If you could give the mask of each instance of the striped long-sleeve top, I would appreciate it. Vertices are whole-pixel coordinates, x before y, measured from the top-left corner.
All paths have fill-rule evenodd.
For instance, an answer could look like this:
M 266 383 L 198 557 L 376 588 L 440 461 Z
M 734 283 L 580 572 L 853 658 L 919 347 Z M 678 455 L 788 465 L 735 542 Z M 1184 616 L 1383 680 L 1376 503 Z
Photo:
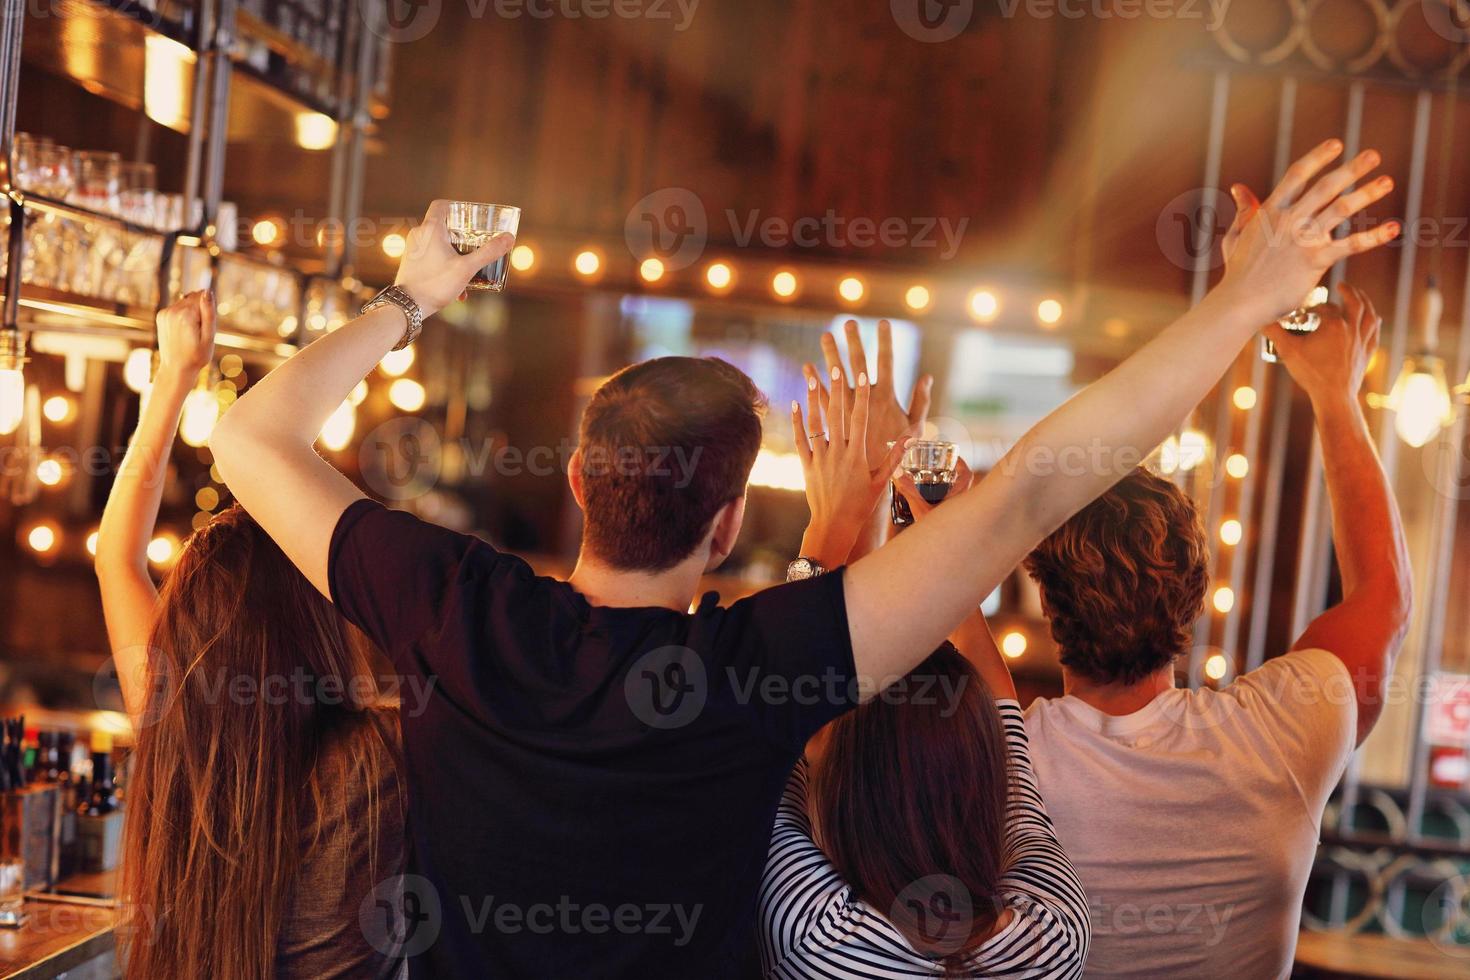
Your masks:
M 880 911 L 860 900 L 814 842 L 806 806 L 807 771 L 804 760 L 792 773 L 778 811 L 760 895 L 760 929 L 764 970 L 768 978 L 903 978 L 944 976 L 937 960 L 916 950 Z M 998 700 L 1012 772 L 1005 826 L 1004 869 L 998 899 L 1013 912 L 1010 921 L 972 954 L 968 976 L 1007 978 L 1073 978 L 1081 975 L 1090 936 L 1088 910 L 1081 884 L 1057 838 L 1041 798 L 1030 760 L 1022 712 L 1015 700 Z

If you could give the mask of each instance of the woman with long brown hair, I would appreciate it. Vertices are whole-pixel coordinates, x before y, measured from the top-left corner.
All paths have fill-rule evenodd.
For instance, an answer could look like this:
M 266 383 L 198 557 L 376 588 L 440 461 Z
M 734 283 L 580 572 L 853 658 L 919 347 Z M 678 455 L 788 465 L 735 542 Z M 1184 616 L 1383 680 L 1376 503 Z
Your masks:
M 1089 940 L 1088 910 L 1080 884 L 1054 833 L 1031 768 L 1023 719 L 1012 678 L 979 611 L 902 681 L 820 730 L 792 774 L 777 815 L 760 897 L 760 933 L 765 975 L 777 978 L 1005 977 L 1056 978 L 1080 976 Z M 884 379 L 869 386 L 857 330 L 849 331 L 856 386 L 848 389 L 833 345 L 827 344 L 833 382 L 830 397 L 808 367 L 809 418 L 793 402 L 791 418 L 813 517 L 794 571 L 806 573 L 843 564 L 883 522 L 871 519 L 889 477 L 869 467 L 886 442 L 904 439 L 903 410 L 874 402 L 891 400 L 892 341 L 880 327 L 879 369 Z M 905 476 L 899 486 L 917 519 L 933 509 Z M 873 423 L 884 416 L 896 421 L 871 439 Z M 952 495 L 968 487 L 969 470 L 962 468 Z
M 386 935 L 369 935 L 359 923 L 360 906 L 403 868 L 403 804 L 398 775 L 396 715 L 380 702 L 368 648 L 250 517 L 233 506 L 191 536 L 158 592 L 148 572 L 147 544 L 153 536 L 172 442 L 185 398 L 213 354 L 213 297 L 201 291 L 184 297 L 158 315 L 159 367 L 131 445 L 117 475 L 98 535 L 96 565 L 120 686 L 138 738 L 127 790 L 122 886 L 127 922 L 121 930 L 124 971 L 129 980 L 203 976 L 216 980 L 393 976 L 402 966 Z

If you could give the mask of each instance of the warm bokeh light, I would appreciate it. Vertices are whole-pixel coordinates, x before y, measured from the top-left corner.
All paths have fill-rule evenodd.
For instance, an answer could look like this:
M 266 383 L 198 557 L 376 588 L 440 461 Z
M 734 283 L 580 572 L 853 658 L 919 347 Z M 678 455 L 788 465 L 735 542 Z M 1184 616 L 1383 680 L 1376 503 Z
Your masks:
M 849 276 L 842 279 L 838 286 L 838 294 L 845 302 L 854 303 L 861 301 L 865 293 L 865 286 L 861 279 Z
M 1102 327 L 1103 333 L 1111 339 L 1124 339 L 1131 333 L 1131 327 L 1127 320 L 1117 317 L 1111 317 L 1103 322 Z
M 1201 431 L 1194 429 L 1188 429 L 1180 434 L 1178 442 L 1178 468 L 1187 472 L 1192 470 L 1207 458 L 1209 450 L 1209 441 L 1207 436 Z
M 778 453 L 761 447 L 758 453 L 748 482 L 754 486 L 801 492 L 806 488 L 800 458 L 796 453 Z
M 733 269 L 725 262 L 714 262 L 707 267 L 705 274 L 706 281 L 710 287 L 716 290 L 723 290 L 729 288 L 733 281 Z
M 595 276 L 601 268 L 601 259 L 597 253 L 589 249 L 579 252 L 574 259 L 574 268 L 577 273 L 585 277 Z
M 356 409 L 349 397 L 331 415 L 324 424 L 318 438 L 325 449 L 334 452 L 340 452 L 349 445 L 356 428 Z
M 1049 298 L 1043 300 L 1038 304 L 1036 314 L 1039 321 L 1045 325 L 1055 325 L 1062 319 L 1063 311 L 1061 303 L 1055 299 Z
M 772 292 L 778 297 L 785 299 L 794 296 L 798 287 L 797 277 L 791 271 L 779 271 L 773 277 L 771 283 Z
M 39 482 L 45 486 L 52 487 L 59 485 L 63 480 L 65 474 L 61 463 L 54 459 L 44 459 L 36 465 L 36 476 Z
M 194 499 L 196 507 L 202 511 L 212 511 L 219 506 L 220 500 L 219 492 L 212 486 L 206 486 L 197 491 Z
M 75 409 L 75 404 L 72 399 L 65 396 L 57 395 L 46 399 L 42 408 L 44 416 L 51 422 L 60 424 L 70 420 Z
M 349 402 L 354 406 L 360 406 L 367 398 L 369 394 L 369 387 L 367 381 L 365 380 L 357 384 L 349 395 Z
M 423 386 L 414 380 L 405 378 L 399 378 L 390 385 L 388 393 L 390 402 L 401 411 L 410 412 L 417 411 L 423 407 L 426 402 L 426 392 Z
M 235 354 L 226 354 L 219 361 L 220 374 L 227 379 L 233 379 L 239 377 L 243 371 L 244 363 L 241 357 Z
M 928 308 L 932 300 L 930 290 L 922 285 L 913 285 L 905 292 L 905 303 L 912 311 L 921 312 Z
M 26 385 L 23 371 L 20 367 L 10 368 L 0 369 L 0 435 L 9 435 L 19 428 L 24 418 L 26 406 Z
M 1248 458 L 1242 454 L 1236 453 L 1228 457 L 1225 464 L 1226 471 L 1229 476 L 1236 479 L 1243 479 L 1249 472 L 1250 466 Z
M 151 384 L 153 351 L 147 348 L 134 348 L 128 355 L 124 363 L 123 374 L 125 385 L 135 393 L 143 393 Z
M 518 271 L 523 272 L 531 270 L 535 263 L 536 257 L 534 250 L 528 245 L 516 245 L 510 255 L 510 265 Z
M 665 271 L 664 263 L 656 257 L 650 257 L 641 262 L 639 268 L 639 275 L 645 282 L 654 283 L 663 278 Z
M 1204 673 L 1209 679 L 1217 681 L 1222 679 L 1227 675 L 1229 664 L 1224 654 L 1216 653 L 1209 656 L 1204 663 Z
M 978 321 L 985 322 L 994 319 L 998 312 L 998 300 L 995 294 L 985 289 L 978 289 L 970 294 L 967 305 L 970 315 Z
M 407 245 L 405 236 L 394 231 L 384 236 L 381 243 L 382 252 L 390 259 L 399 259 L 404 255 Z
M 390 377 L 398 377 L 406 373 L 413 366 L 415 359 L 415 349 L 412 345 L 395 351 L 391 351 L 380 360 L 379 369 L 382 373 Z
M 337 136 L 337 123 L 331 117 L 319 112 L 308 111 L 297 113 L 295 117 L 295 130 L 297 143 L 303 150 L 316 151 L 328 149 L 335 143 Z
M 1013 659 L 1021 657 L 1027 650 L 1028 642 L 1025 635 L 1016 631 L 1011 631 L 1004 635 L 1001 642 L 1001 649 L 1005 656 Z
M 89 555 L 96 556 L 99 536 L 99 532 L 95 530 L 91 531 L 85 540 L 85 548 Z
M 152 539 L 146 549 L 147 556 L 150 562 L 159 565 L 165 564 L 173 558 L 177 547 L 177 542 L 173 537 L 166 535 L 161 535 Z
M 52 551 L 57 545 L 59 541 L 59 532 L 54 525 L 47 523 L 42 523 L 34 526 L 26 533 L 26 544 L 35 552 L 39 554 L 46 554 Z
M 1179 469 L 1180 457 L 1179 439 L 1175 436 L 1171 435 L 1161 443 L 1158 449 L 1158 470 L 1165 475 L 1171 475 Z
M 182 132 L 187 131 L 189 124 L 190 79 L 197 55 L 185 45 L 161 34 L 149 32 L 145 37 L 144 60 L 144 111 L 147 117 L 163 126 Z
M 1242 540 L 1243 528 L 1240 521 L 1232 518 L 1222 522 L 1219 531 L 1220 540 L 1225 544 L 1232 546 L 1236 545 Z
M 263 247 L 267 247 L 277 244 L 283 236 L 281 224 L 275 218 L 263 218 L 258 220 L 252 225 L 251 236 L 254 242 Z
M 1233 393 L 1232 399 L 1235 407 L 1241 410 L 1250 410 L 1256 406 L 1258 398 L 1257 393 L 1254 388 L 1247 385 L 1236 388 Z
M 214 390 L 207 388 L 199 388 L 189 393 L 184 402 L 179 429 L 180 438 L 189 446 L 196 448 L 206 446 L 220 416 L 220 401 Z
M 1229 586 L 1221 586 L 1215 590 L 1212 599 L 1213 606 L 1219 613 L 1229 613 L 1235 605 L 1235 594 Z

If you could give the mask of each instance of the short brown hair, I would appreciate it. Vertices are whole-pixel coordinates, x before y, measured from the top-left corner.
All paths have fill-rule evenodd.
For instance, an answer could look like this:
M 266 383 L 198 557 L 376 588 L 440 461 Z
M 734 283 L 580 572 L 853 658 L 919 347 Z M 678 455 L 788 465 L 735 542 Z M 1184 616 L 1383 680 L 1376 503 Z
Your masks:
M 625 368 L 599 387 L 583 415 L 580 434 L 585 514 L 585 543 L 597 558 L 619 569 L 658 571 L 670 568 L 689 556 L 699 544 L 721 507 L 742 496 L 760 445 L 766 399 L 745 373 L 717 358 L 662 357 Z
M 1194 624 L 1201 612 L 1208 579 L 1206 536 L 1193 501 L 1175 484 L 1139 468 L 1052 533 L 1026 558 L 1025 567 L 1039 587 L 1043 607 L 1064 666 L 1095 683 L 1131 684 L 1160 669 L 1189 648 Z

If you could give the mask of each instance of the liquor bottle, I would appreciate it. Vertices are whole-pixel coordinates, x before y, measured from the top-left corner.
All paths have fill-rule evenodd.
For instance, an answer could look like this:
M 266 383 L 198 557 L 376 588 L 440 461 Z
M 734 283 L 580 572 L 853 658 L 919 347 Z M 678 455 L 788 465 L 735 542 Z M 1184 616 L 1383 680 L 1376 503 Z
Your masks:
M 91 740 L 92 773 L 91 788 L 85 811 L 90 816 L 103 816 L 117 809 L 116 791 L 113 779 L 112 758 L 112 737 L 108 732 L 93 732 Z

